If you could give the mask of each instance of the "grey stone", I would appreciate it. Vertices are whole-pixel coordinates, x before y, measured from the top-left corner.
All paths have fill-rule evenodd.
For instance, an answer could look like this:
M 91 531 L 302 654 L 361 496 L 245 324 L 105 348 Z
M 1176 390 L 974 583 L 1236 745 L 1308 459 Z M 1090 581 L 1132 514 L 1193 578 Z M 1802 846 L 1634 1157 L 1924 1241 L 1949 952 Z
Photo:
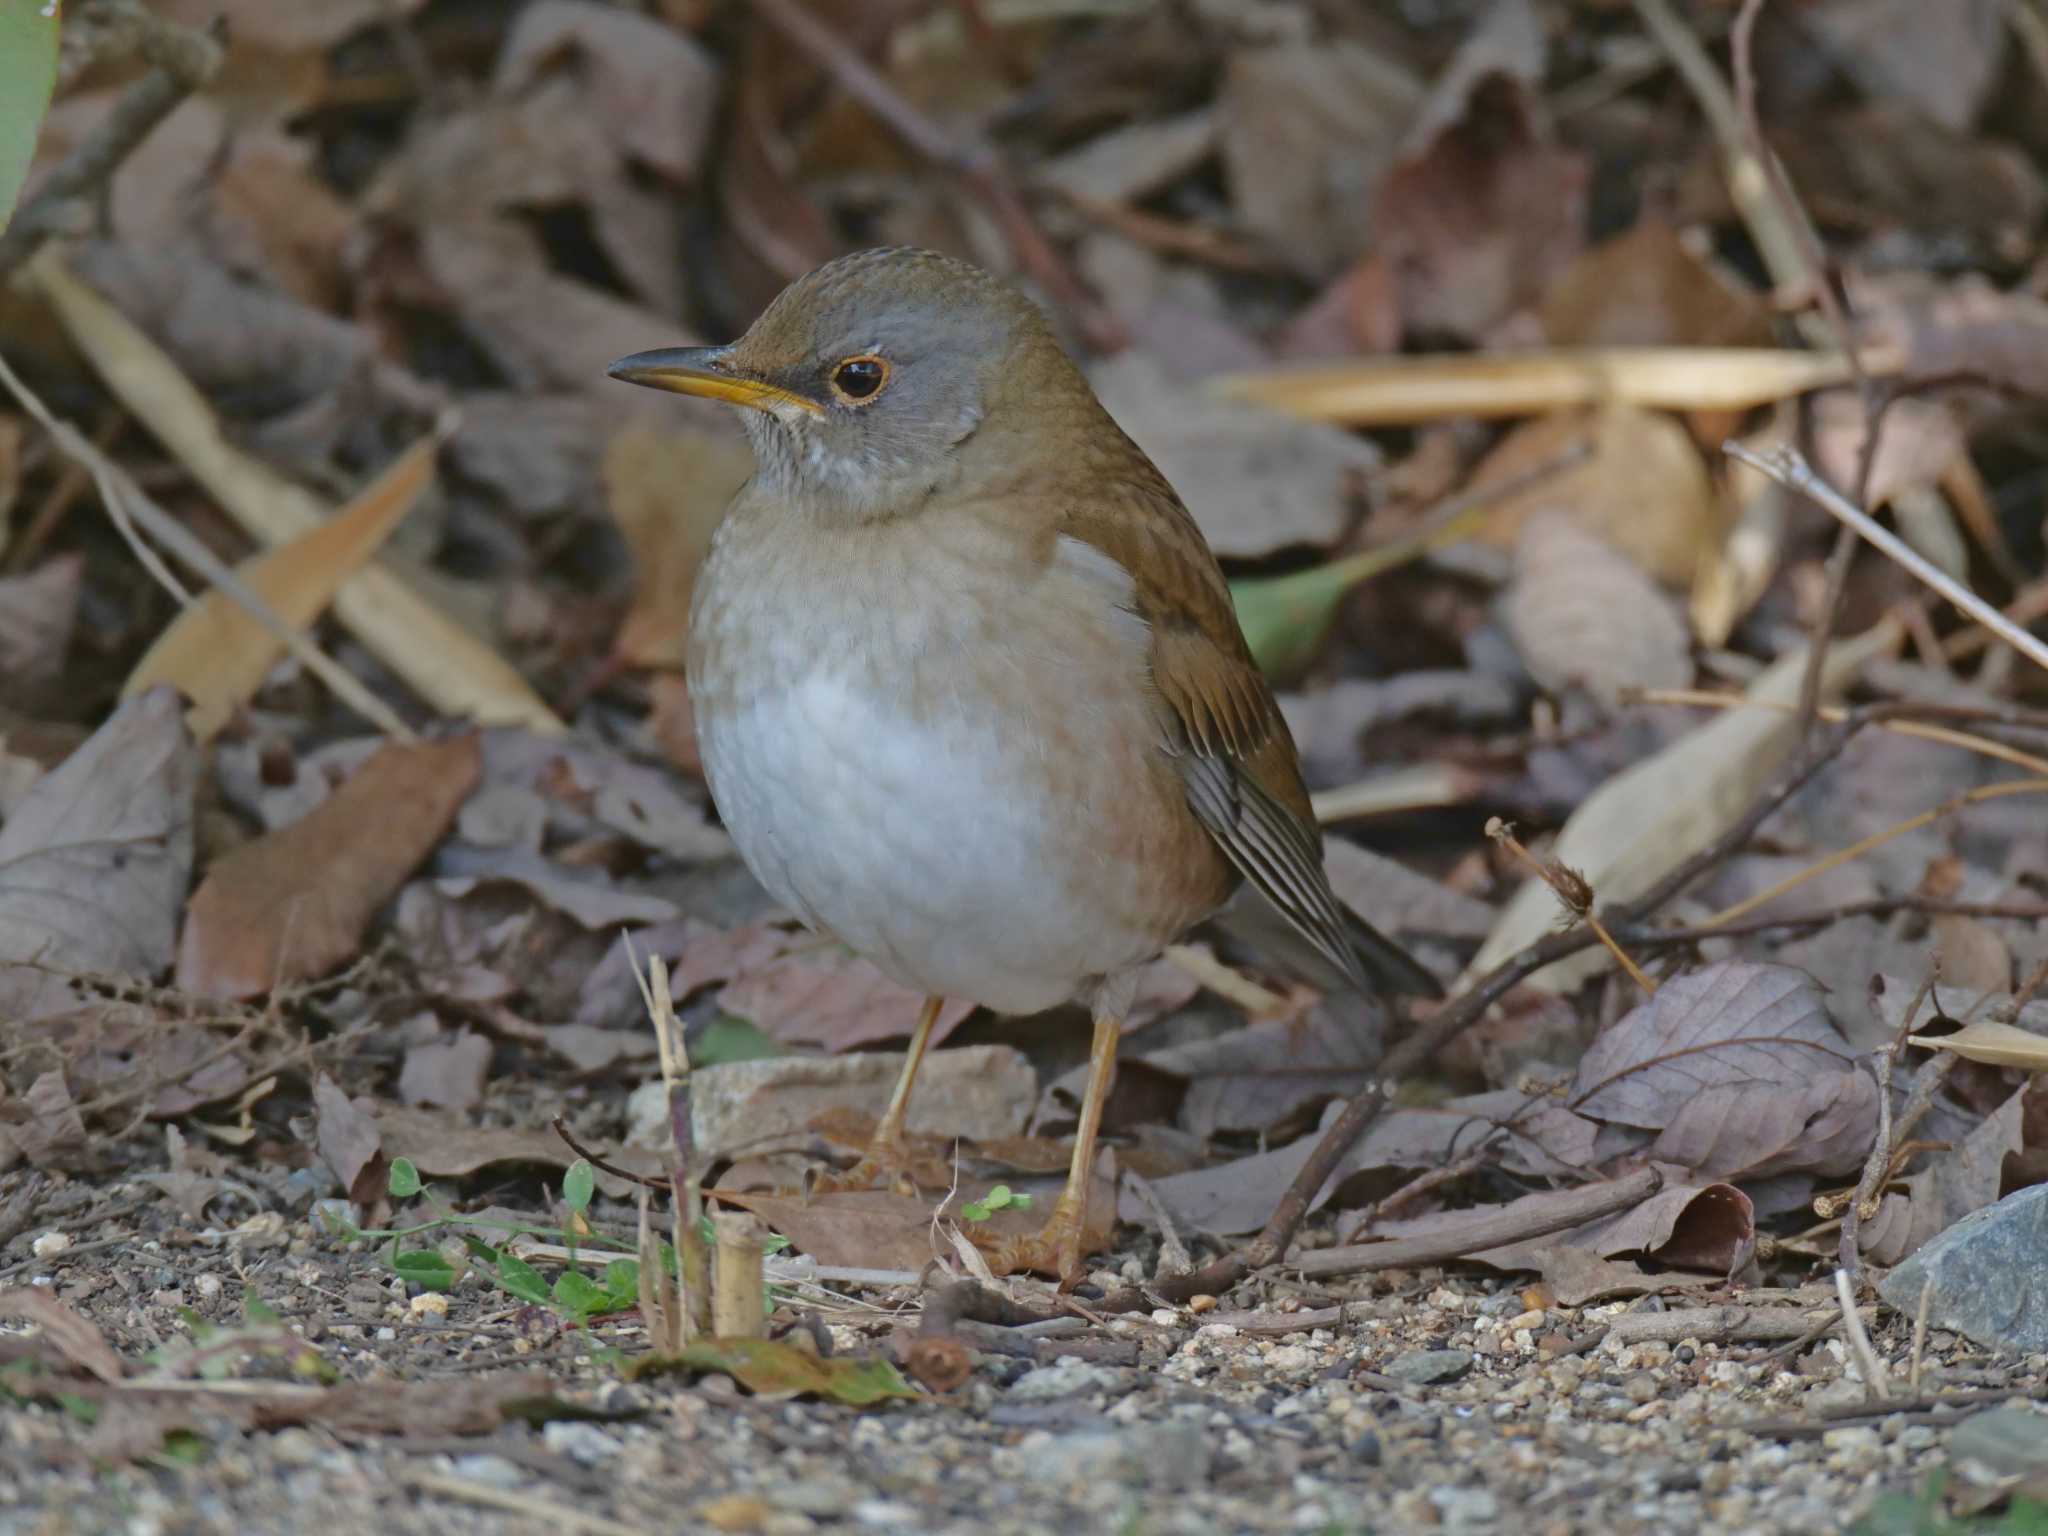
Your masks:
M 767 1139 L 802 1133 L 816 1116 L 827 1110 L 856 1110 L 880 1118 L 905 1060 L 903 1053 L 853 1053 L 834 1056 L 788 1056 L 718 1064 L 696 1070 L 691 1077 L 693 1131 L 700 1154 L 721 1156 Z M 1037 1076 L 1022 1053 L 1006 1045 L 982 1045 L 935 1051 L 925 1060 L 907 1120 L 912 1133 L 985 1140 L 1020 1135 L 1037 1094 Z M 662 1145 L 668 1133 L 665 1114 L 629 1112 L 631 1145 Z
M 1113 1432 L 1091 1430 L 1060 1436 L 1030 1452 L 1024 1474 L 1034 1481 L 1061 1488 L 1083 1488 L 1109 1482 L 1143 1485 L 1156 1490 L 1189 1488 L 1207 1482 L 1213 1456 L 1209 1438 L 1198 1426 L 1183 1422 L 1148 1423 Z
M 1956 1427 L 1950 1438 L 1949 1452 L 1952 1461 L 1975 1460 L 2001 1476 L 2034 1477 L 2048 1471 L 2048 1416 L 2014 1404 L 1976 1414 Z
M 1010 1401 L 1045 1401 L 1088 1393 L 1127 1389 L 1129 1382 L 1128 1373 L 1068 1356 L 1051 1365 L 1030 1370 L 1007 1389 L 1006 1396 Z
M 1384 1373 L 1398 1380 L 1416 1385 L 1444 1384 L 1458 1380 L 1471 1370 L 1475 1358 L 1469 1351 L 1452 1349 L 1448 1350 L 1414 1350 L 1400 1355 L 1386 1366 Z
M 1960 1332 L 1987 1349 L 2020 1354 L 2048 1352 L 2048 1267 L 2041 1258 L 2048 1250 L 2048 1185 L 2034 1185 L 1968 1215 L 1923 1245 L 1879 1283 L 1880 1294 L 1891 1306 L 1910 1317 L 1917 1314 L 1923 1285 L 1931 1279 L 1933 1287 L 1929 1316 L 1935 1326 Z
M 453 1473 L 463 1480 L 502 1490 L 508 1490 L 520 1486 L 527 1477 L 519 1466 L 504 1457 L 489 1453 L 477 1453 L 456 1457 L 452 1464 Z
M 779 1507 L 812 1516 L 839 1518 L 860 1499 L 860 1491 L 853 1483 L 835 1478 L 819 1477 L 802 1479 L 776 1485 L 767 1490 L 769 1498 Z
M 548 1450 L 587 1466 L 594 1466 L 612 1459 L 621 1453 L 623 1446 L 618 1439 L 589 1422 L 573 1420 L 559 1420 L 546 1423 L 542 1433 L 543 1443 Z

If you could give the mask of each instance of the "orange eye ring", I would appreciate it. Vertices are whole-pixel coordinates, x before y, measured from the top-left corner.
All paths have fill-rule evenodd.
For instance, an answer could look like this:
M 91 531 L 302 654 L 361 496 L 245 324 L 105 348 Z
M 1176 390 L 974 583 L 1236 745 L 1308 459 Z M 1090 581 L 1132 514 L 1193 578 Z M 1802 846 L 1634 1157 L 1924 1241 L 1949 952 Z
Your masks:
M 886 359 L 874 354 L 860 354 L 840 360 L 833 368 L 828 381 L 838 403 L 855 407 L 868 405 L 880 396 L 890 379 L 892 370 Z

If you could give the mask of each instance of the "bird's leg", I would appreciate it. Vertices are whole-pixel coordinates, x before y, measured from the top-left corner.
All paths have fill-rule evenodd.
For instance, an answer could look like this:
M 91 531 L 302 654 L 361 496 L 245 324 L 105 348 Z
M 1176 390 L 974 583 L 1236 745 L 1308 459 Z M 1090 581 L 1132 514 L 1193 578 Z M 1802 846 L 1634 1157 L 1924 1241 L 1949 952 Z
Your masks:
M 845 1174 L 822 1181 L 822 1187 L 837 1189 L 863 1189 L 871 1187 L 879 1177 L 899 1166 L 902 1158 L 904 1129 L 912 1089 L 943 1003 L 943 997 L 929 994 L 923 1004 L 909 1046 L 906 1060 L 889 1102 L 861 1161 Z
M 1046 1225 L 1033 1237 L 1012 1241 L 999 1251 L 1008 1270 L 1027 1268 L 1058 1275 L 1063 1290 L 1079 1279 L 1085 1246 L 1088 1199 L 1097 1138 L 1106 1101 L 1114 1082 L 1123 1006 L 1108 1006 L 1109 1001 L 1098 995 L 1094 1005 L 1094 1025 L 1090 1067 L 1075 1134 L 1068 1181 Z

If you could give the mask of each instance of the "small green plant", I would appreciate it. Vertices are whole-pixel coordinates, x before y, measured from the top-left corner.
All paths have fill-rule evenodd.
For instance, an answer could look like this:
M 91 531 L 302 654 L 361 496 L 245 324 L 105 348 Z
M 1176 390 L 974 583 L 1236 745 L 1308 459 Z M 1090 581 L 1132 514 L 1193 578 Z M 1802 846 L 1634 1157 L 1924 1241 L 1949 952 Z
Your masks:
M 961 1209 L 962 1218 L 971 1223 L 987 1222 L 995 1212 L 1008 1208 L 1029 1209 L 1033 1203 L 1031 1195 L 1013 1192 L 1007 1185 L 993 1186 L 980 1200 L 966 1202 Z
M 623 1255 L 605 1258 L 600 1280 L 578 1269 L 578 1247 L 628 1250 L 628 1243 L 590 1232 L 582 1218 L 594 1194 L 594 1169 L 581 1158 L 566 1171 L 561 1189 L 571 1217 L 558 1229 L 464 1217 L 429 1196 L 415 1164 L 402 1157 L 392 1162 L 387 1188 L 394 1200 L 419 1200 L 432 1217 L 413 1226 L 367 1231 L 344 1222 L 334 1223 L 343 1239 L 352 1242 L 389 1241 L 385 1259 L 395 1274 L 421 1289 L 446 1292 L 460 1278 L 454 1264 L 436 1247 L 405 1248 L 403 1240 L 445 1228 L 455 1228 L 473 1267 L 509 1296 L 553 1311 L 579 1327 L 595 1316 L 632 1309 L 639 1302 L 639 1261 Z M 559 1239 L 570 1252 L 570 1263 L 551 1286 L 533 1266 L 517 1256 L 474 1235 L 476 1227 L 489 1227 L 507 1234 Z M 662 1260 L 673 1269 L 675 1255 L 664 1245 Z
M 2002 1513 L 1950 1517 L 1942 1506 L 1947 1483 L 1946 1470 L 1934 1471 L 1916 1495 L 1887 1494 L 1880 1497 L 1868 1513 L 1852 1527 L 1851 1536 L 2048 1536 L 2048 1504 L 2019 1496 Z

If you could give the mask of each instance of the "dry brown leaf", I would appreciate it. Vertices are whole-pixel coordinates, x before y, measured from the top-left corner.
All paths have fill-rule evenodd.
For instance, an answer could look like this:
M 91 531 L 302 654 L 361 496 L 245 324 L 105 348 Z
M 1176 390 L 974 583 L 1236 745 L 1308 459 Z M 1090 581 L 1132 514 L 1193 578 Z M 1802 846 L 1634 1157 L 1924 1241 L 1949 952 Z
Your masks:
M 190 878 L 193 856 L 193 798 L 199 763 L 175 694 L 163 688 L 126 701 L 71 757 L 32 786 L 0 830 L 0 1015 L 15 1025 L 76 1006 L 80 997 L 60 971 L 96 972 L 131 978 L 154 978 L 169 964 L 176 939 L 177 914 Z
M 419 745 L 387 744 L 322 804 L 298 822 L 238 848 L 213 866 L 190 902 L 178 955 L 178 985 L 198 996 L 239 998 L 260 995 L 282 982 L 320 975 L 355 954 L 370 919 L 444 835 L 462 802 L 479 782 L 479 751 L 474 734 Z
M 1598 1120 L 1661 1132 L 1653 1154 L 1660 1161 L 1712 1177 L 1806 1171 L 1840 1174 L 1860 1166 L 1878 1122 L 1875 1084 L 1860 1070 L 1813 977 L 1788 966 L 1726 960 L 1668 980 L 1654 995 L 1599 1036 L 1581 1060 L 1566 1100 L 1577 1112 Z
M 1933 6 L 1919 0 L 1824 0 L 1801 8 L 1798 21 L 1873 99 L 1909 101 L 1933 121 L 1955 131 L 1968 128 L 1997 77 L 2005 52 L 2007 7 L 1998 0 L 1949 0 Z
M 1223 558 L 1257 558 L 1293 546 L 1330 547 L 1344 532 L 1363 477 L 1378 470 L 1381 455 L 1368 442 L 1338 429 L 1239 404 L 1226 404 L 1171 380 L 1157 362 L 1133 349 L 1094 367 L 1089 375 L 1106 409 L 1180 491 L 1214 551 Z
M 615 431 L 606 446 L 600 471 L 608 507 L 632 554 L 636 577 L 635 599 L 614 642 L 614 655 L 635 666 L 679 668 L 694 582 L 712 536 L 732 497 L 753 471 L 752 453 L 738 437 L 693 427 L 662 427 L 649 422 L 631 422 Z
M 372 558 L 431 484 L 439 433 L 418 440 L 331 518 L 294 539 L 242 562 L 236 572 L 289 626 L 305 628 L 329 605 L 340 586 Z M 228 594 L 212 589 L 173 621 L 143 656 L 123 687 L 125 698 L 159 685 L 173 686 L 193 702 L 186 723 L 200 743 L 212 739 L 255 692 L 287 647 Z
M 67 331 L 113 390 L 249 534 L 269 545 L 284 544 L 325 522 L 330 512 L 321 500 L 231 445 L 213 408 L 158 347 L 108 302 L 64 268 L 51 246 L 24 270 L 59 315 Z M 336 596 L 336 613 L 374 654 L 442 714 L 491 722 L 517 722 L 543 734 L 559 734 L 566 729 L 513 668 L 448 618 L 395 574 L 373 563 L 355 575 Z
M 2013 1093 L 1957 1146 L 1931 1153 L 1927 1162 L 1905 1179 L 1903 1192 L 1886 1192 L 1876 1216 L 1863 1222 L 1858 1233 L 1860 1249 L 1876 1264 L 1893 1266 L 1963 1217 L 1999 1199 L 2007 1157 L 2024 1151 L 2025 1089 Z
M 1374 197 L 1402 130 L 1423 101 L 1423 86 L 1404 66 L 1354 42 L 1342 39 L 1323 43 L 1291 42 L 1231 54 L 1217 99 L 1222 163 L 1234 210 L 1246 228 L 1260 234 L 1312 276 L 1327 277 L 1366 248 L 1375 234 Z
M 1539 1268 L 1538 1252 L 1561 1245 L 1605 1259 L 1629 1252 L 1647 1255 L 1667 1264 L 1725 1275 L 1752 1252 L 1755 1241 L 1754 1210 L 1747 1196 L 1728 1183 L 1687 1184 L 1684 1170 L 1670 1168 L 1663 1189 L 1631 1209 L 1560 1233 L 1471 1255 L 1475 1260 L 1504 1269 Z M 1420 1235 L 1471 1218 L 1467 1210 L 1412 1220 L 1384 1222 L 1377 1230 L 1387 1236 Z M 1506 1209 L 1540 1209 L 1540 1203 L 1561 1192 L 1542 1192 L 1511 1203 Z
M 633 156 L 673 182 L 687 185 L 697 177 L 718 100 L 718 71 L 706 52 L 679 28 L 617 7 L 580 0 L 541 0 L 521 10 L 506 39 L 493 82 L 494 92 L 515 92 L 526 88 L 562 55 L 572 56 L 581 72 L 587 110 L 621 152 Z
M 1610 708 L 1618 706 L 1625 689 L 1680 688 L 1691 682 L 1692 668 L 1686 623 L 1672 599 L 1635 563 L 1603 540 L 1575 526 L 1562 511 L 1542 511 L 1526 520 L 1515 546 L 1514 575 L 1501 600 L 1501 617 L 1533 679 L 1554 693 L 1582 687 Z
M 1539 512 L 1556 511 L 1621 552 L 1659 581 L 1680 589 L 1689 587 L 1702 560 L 1718 548 L 1724 529 L 1724 513 L 1699 452 L 1686 430 L 1670 417 L 1617 402 L 1592 411 L 1560 413 L 1538 418 L 1510 432 L 1475 469 L 1470 483 L 1475 490 L 1513 480 L 1586 440 L 1594 450 L 1588 459 L 1494 505 L 1485 525 L 1485 537 L 1506 548 L 1516 544 L 1525 523 Z
M 1551 853 L 1590 880 L 1602 905 L 1630 900 L 1720 833 L 1777 772 L 1794 744 L 1798 728 L 1791 714 L 1774 708 L 1728 711 L 1599 786 L 1570 816 Z M 1465 975 L 1479 976 L 1549 930 L 1557 919 L 1557 895 L 1533 876 L 1509 903 Z M 1822 668 L 1823 697 L 1837 695 L 1865 661 L 1897 648 L 1901 631 L 1888 619 L 1860 636 L 1831 644 Z M 1751 698 L 1787 704 L 1796 697 L 1806 660 L 1801 649 L 1780 660 L 1750 687 Z M 1566 992 L 1607 964 L 1605 950 L 1598 950 L 1545 968 L 1524 984 Z
M 1964 426 L 1953 408 L 1941 400 L 1907 396 L 1893 401 L 1883 415 L 1865 503 L 1873 509 L 1888 504 L 1901 495 L 1937 487 L 1953 463 L 1968 454 Z M 1846 488 L 1857 485 L 1868 417 L 1859 398 L 1853 393 L 1832 389 L 1813 399 L 1813 466 L 1834 485 Z
M 107 1383 L 119 1382 L 126 1374 L 126 1365 L 91 1321 L 62 1303 L 43 1285 L 22 1285 L 0 1290 L 0 1317 L 37 1327 L 43 1340 L 56 1348 L 66 1362 Z
M 1529 0 L 1497 0 L 1437 80 L 1399 158 L 1387 173 L 1376 214 L 1380 246 L 1395 273 L 1399 303 L 1409 334 L 1451 334 L 1477 338 L 1538 299 L 1583 247 L 1590 158 L 1553 142 L 1538 94 L 1545 64 L 1543 29 Z
M 76 625 L 84 563 L 79 555 L 63 555 L 47 561 L 29 574 L 0 578 L 0 707 L 33 714 L 55 702 L 63 688 L 62 667 Z M 0 443 L 0 458 L 4 458 L 4 443 Z
M 323 1160 L 352 1200 L 373 1201 L 385 1192 L 373 1184 L 381 1166 L 382 1145 L 376 1118 L 365 1111 L 326 1073 L 321 1073 L 314 1082 L 315 1140 Z
M 492 1043 L 485 1036 L 464 1030 L 447 1037 L 411 1046 L 407 1051 L 398 1082 L 399 1098 L 407 1105 L 436 1106 L 453 1110 L 469 1109 L 479 1101 L 492 1055 Z
M 1762 300 L 1697 254 L 1668 221 L 1650 216 L 1617 236 L 1582 254 L 1546 293 L 1541 311 L 1547 339 L 1558 346 L 1768 346 L 1773 337 L 1770 315 Z
M 552 1129 L 476 1126 L 461 1116 L 437 1110 L 381 1104 L 373 1122 L 386 1158 L 407 1158 L 429 1177 L 460 1178 L 497 1164 L 527 1164 L 554 1170 L 566 1169 L 578 1156 Z M 664 1153 L 633 1147 L 607 1148 L 606 1159 L 628 1172 L 651 1177 L 665 1173 Z M 600 1170 L 597 1187 L 614 1198 L 630 1186 Z
M 886 977 L 868 961 L 832 941 L 804 933 L 778 956 L 742 970 L 727 982 L 719 1000 L 721 1009 L 750 1021 L 773 1039 L 814 1043 L 837 1053 L 911 1035 L 923 1002 L 923 995 Z M 951 998 L 944 1003 L 930 1036 L 933 1044 L 941 1042 L 973 1012 L 974 1004 Z

